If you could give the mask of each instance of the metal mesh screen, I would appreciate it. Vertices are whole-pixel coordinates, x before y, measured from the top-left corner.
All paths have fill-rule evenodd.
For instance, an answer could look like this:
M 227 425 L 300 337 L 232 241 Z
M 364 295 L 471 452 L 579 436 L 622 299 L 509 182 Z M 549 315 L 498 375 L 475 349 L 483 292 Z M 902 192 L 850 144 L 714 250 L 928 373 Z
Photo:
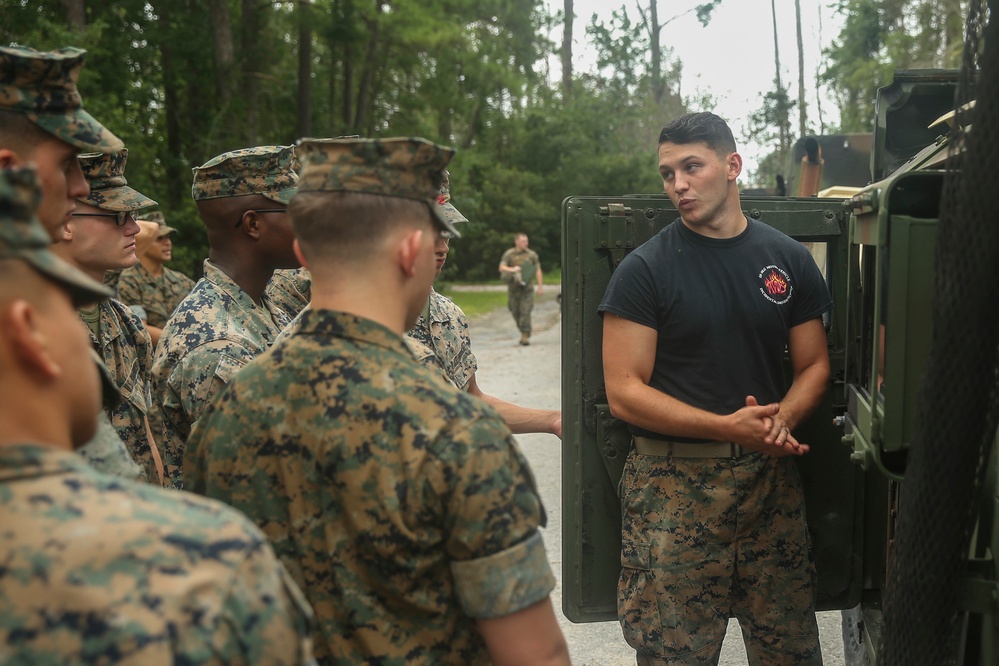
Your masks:
M 975 98 L 975 108 L 958 112 L 956 127 L 971 125 L 962 157 L 949 159 L 936 244 L 932 347 L 919 392 L 915 434 L 900 495 L 899 517 L 883 607 L 884 633 L 877 663 L 891 665 L 980 663 L 975 655 L 959 656 L 964 620 L 958 597 L 959 582 L 963 575 L 987 460 L 992 451 L 997 425 L 997 361 L 999 341 L 999 170 L 994 159 L 999 155 L 999 24 L 995 19 L 996 3 L 971 0 L 962 72 L 956 102 L 957 108 Z

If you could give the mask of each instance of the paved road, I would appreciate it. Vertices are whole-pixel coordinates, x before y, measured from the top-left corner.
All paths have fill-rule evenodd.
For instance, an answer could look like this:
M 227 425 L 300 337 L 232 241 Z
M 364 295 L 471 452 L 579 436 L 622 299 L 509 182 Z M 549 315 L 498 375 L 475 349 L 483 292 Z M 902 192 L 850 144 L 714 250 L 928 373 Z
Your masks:
M 479 366 L 477 381 L 484 392 L 516 403 L 544 408 L 558 408 L 560 404 L 561 343 L 559 310 L 554 298 L 559 288 L 549 285 L 534 310 L 534 334 L 528 347 L 518 346 L 519 334 L 509 313 L 504 309 L 480 316 L 470 322 L 473 347 Z M 518 440 L 535 473 L 550 520 L 544 534 L 550 559 L 559 582 L 553 597 L 561 625 L 569 644 L 574 664 L 578 666 L 623 666 L 635 663 L 634 652 L 626 645 L 617 622 L 574 624 L 561 615 L 562 527 L 561 494 L 561 449 L 559 439 L 549 435 L 523 435 Z M 819 621 L 824 663 L 829 666 L 844 666 L 839 612 L 820 613 Z M 721 666 L 740 666 L 748 663 L 737 622 L 732 619 L 722 652 Z

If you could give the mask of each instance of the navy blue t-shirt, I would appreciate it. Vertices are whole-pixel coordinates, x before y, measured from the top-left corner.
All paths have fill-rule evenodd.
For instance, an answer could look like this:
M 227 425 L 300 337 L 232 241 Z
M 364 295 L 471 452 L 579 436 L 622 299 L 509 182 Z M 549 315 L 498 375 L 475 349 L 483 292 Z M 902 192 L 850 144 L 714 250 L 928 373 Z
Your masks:
M 745 396 L 754 395 L 760 405 L 781 400 L 787 391 L 782 365 L 790 328 L 820 316 L 833 305 L 825 281 L 805 246 L 763 223 L 749 219 L 746 231 L 730 239 L 707 238 L 690 230 L 678 219 L 624 258 L 612 275 L 598 312 L 608 312 L 658 331 L 658 342 L 650 386 L 693 406 L 718 414 L 729 414 L 745 406 Z M 671 435 L 651 432 L 632 426 L 632 433 L 647 436 Z

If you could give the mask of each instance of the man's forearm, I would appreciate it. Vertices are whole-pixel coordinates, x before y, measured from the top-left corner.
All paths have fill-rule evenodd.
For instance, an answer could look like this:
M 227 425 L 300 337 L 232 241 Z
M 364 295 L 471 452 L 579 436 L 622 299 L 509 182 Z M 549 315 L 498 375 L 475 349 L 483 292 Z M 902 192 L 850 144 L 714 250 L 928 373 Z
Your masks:
M 804 369 L 794 380 L 788 392 L 780 403 L 780 415 L 792 431 L 812 414 L 821 402 L 828 387 L 829 370 L 827 365 L 817 364 Z
M 479 394 L 480 398 L 496 410 L 510 429 L 515 434 L 540 433 L 554 434 L 561 437 L 561 412 L 557 410 L 547 410 L 524 407 L 487 394 Z

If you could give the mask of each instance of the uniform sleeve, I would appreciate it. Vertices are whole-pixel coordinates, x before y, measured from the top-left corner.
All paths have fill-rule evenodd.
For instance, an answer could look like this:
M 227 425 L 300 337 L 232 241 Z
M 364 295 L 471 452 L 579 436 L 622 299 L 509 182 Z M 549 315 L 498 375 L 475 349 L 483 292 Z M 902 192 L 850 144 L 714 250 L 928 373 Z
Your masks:
M 118 279 L 117 288 L 117 299 L 126 305 L 131 306 L 141 306 L 142 301 L 141 294 L 141 290 L 134 271 L 127 270 L 122 272 Z
M 202 416 L 211 402 L 248 361 L 247 352 L 241 348 L 223 341 L 217 341 L 198 346 L 181 357 L 162 380 L 155 386 L 154 401 L 155 422 L 159 425 L 160 443 L 166 473 L 174 487 L 182 487 L 181 468 L 185 445 L 193 427 Z
M 313 665 L 312 635 L 315 627 L 313 613 L 304 596 L 261 535 L 257 546 L 248 556 L 237 570 L 225 595 L 212 641 L 220 664 L 239 663 L 285 665 Z
M 470 616 L 480 618 L 505 616 L 526 608 L 547 597 L 556 584 L 538 530 L 544 521 L 544 512 L 531 472 L 516 443 L 497 416 L 464 421 L 453 429 L 444 431 L 447 446 L 439 461 L 435 482 L 445 487 L 437 489 L 442 493 L 447 552 L 463 609 Z

